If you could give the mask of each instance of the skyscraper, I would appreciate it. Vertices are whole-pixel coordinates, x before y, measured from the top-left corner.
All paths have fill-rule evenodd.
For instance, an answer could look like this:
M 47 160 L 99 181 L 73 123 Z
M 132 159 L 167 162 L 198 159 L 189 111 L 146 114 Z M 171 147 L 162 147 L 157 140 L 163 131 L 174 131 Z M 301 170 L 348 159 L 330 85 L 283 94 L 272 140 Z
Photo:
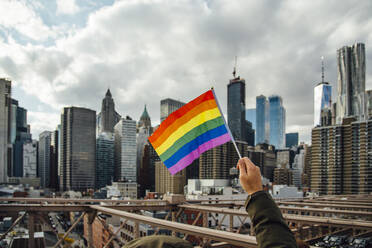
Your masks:
M 344 185 L 343 178 L 344 172 L 343 168 L 346 167 L 344 162 L 351 162 L 350 154 L 351 134 L 350 130 L 351 128 L 351 119 L 347 125 L 325 126 L 316 127 L 312 129 L 311 166 L 311 174 L 310 183 L 312 192 L 316 192 L 323 195 L 326 194 L 342 194 L 344 191 Z M 348 140 L 344 140 L 344 133 L 348 134 Z M 343 149 L 348 146 L 347 150 Z M 345 161 L 345 157 L 349 158 Z
M 351 46 L 345 46 L 337 50 L 338 85 L 337 108 L 336 123 L 341 124 L 343 118 L 346 117 L 355 116 L 358 121 L 362 121 L 366 119 L 367 115 L 365 96 L 365 74 L 366 70 L 365 59 L 365 45 L 362 43 L 357 43 Z
M 311 162 L 312 156 L 311 151 L 312 147 L 307 145 L 304 145 L 304 166 L 302 176 L 302 186 L 304 187 L 311 188 L 311 166 L 312 168 Z
M 224 144 L 213 148 L 201 154 L 199 161 L 199 179 L 229 179 L 230 175 L 230 169 L 236 166 L 239 159 L 238 155 L 232 142 L 228 142 Z M 236 144 L 240 152 L 242 157 L 247 156 L 248 152 L 246 151 L 248 146 L 246 142 L 242 141 L 236 141 Z
M 262 95 L 256 97 L 256 144 L 264 143 L 268 143 L 269 141 L 269 127 L 270 129 L 269 122 L 269 105 L 266 97 Z
M 12 99 L 12 113 L 11 124 L 12 128 L 11 132 L 12 140 L 12 151 L 13 155 L 12 162 L 12 177 L 23 177 L 23 144 L 32 140 L 30 131 L 29 130 L 27 122 L 27 110 L 23 108 L 18 105 L 18 101 Z
M 295 155 L 294 161 L 292 166 L 293 184 L 295 186 L 299 188 L 302 188 L 302 175 L 304 166 L 305 156 L 305 151 L 304 149 L 300 149 L 298 154 Z
M 143 112 L 138 123 L 138 127 L 144 127 L 150 129 L 151 129 L 151 119 L 147 111 L 147 109 L 146 104 L 143 111 Z
M 142 156 L 141 156 L 138 169 L 139 169 L 138 174 L 139 193 L 139 197 L 143 197 L 146 195 L 146 191 L 155 192 L 155 162 L 152 158 L 152 157 L 157 155 L 155 151 L 149 143 L 147 143 L 143 146 L 142 153 L 141 151 Z M 159 160 L 159 157 L 156 158 Z
M 27 177 L 36 178 L 37 176 L 37 156 L 38 142 L 35 140 L 31 141 L 29 141 L 23 144 L 23 177 Z
M 154 190 L 155 182 L 154 183 L 155 175 L 155 165 L 151 166 L 150 160 L 150 146 L 147 138 L 151 135 L 152 131 L 151 123 L 151 119 L 147 111 L 146 104 L 137 126 L 137 161 L 138 175 L 139 193 L 140 197 L 144 197 L 146 190 Z
M 62 133 L 61 124 L 57 125 L 58 134 L 58 154 L 57 161 L 58 167 L 57 171 L 58 179 L 58 187 L 60 191 L 63 190 L 61 183 L 60 185 L 61 181 L 62 165 L 61 155 L 62 147 Z
M 95 180 L 96 139 L 96 112 L 89 109 L 77 107 L 65 107 L 61 116 L 61 136 L 60 175 L 60 189 L 64 191 L 69 190 L 86 191 L 84 190 L 94 188 Z
M 50 180 L 49 187 L 55 190 L 58 190 L 59 188 L 58 166 L 58 162 L 59 142 L 59 137 L 60 133 L 57 127 L 57 130 L 53 131 L 51 135 L 51 141 L 50 146 L 51 144 L 50 151 L 50 170 L 49 174 Z
M 167 99 L 161 100 L 160 104 L 161 114 L 160 112 L 160 117 L 161 121 L 163 121 L 173 112 L 177 110 L 182 107 L 185 103 L 172 99 L 168 98 Z M 170 181 L 179 180 L 176 178 L 183 178 L 184 175 L 186 179 L 187 180 L 193 178 L 198 178 L 199 176 L 199 160 L 195 160 L 190 166 L 186 167 L 185 172 L 180 172 L 175 175 L 171 175 L 168 171 L 166 173 L 168 173 L 167 177 Z M 158 157 L 156 153 L 155 156 L 151 155 L 151 163 L 155 165 L 159 158 Z M 155 181 L 159 182 L 160 179 L 156 176 L 158 175 L 165 175 L 165 170 L 158 170 L 158 172 L 164 172 L 164 173 L 157 173 L 156 175 Z M 152 146 L 149 150 L 150 150 L 150 154 L 153 154 L 154 150 Z M 159 163 L 157 168 L 160 166 L 164 166 L 164 164 L 160 163 Z
M 19 104 L 17 100 L 13 99 L 10 99 L 11 103 L 10 110 L 10 118 L 9 125 L 10 131 L 9 129 L 10 135 L 10 143 L 14 144 L 16 140 L 17 128 L 17 109 Z
M 230 82 L 227 86 L 227 99 L 228 103 L 227 110 L 228 121 L 228 125 L 235 140 L 247 141 L 247 131 L 245 119 L 245 110 L 246 112 L 245 103 L 245 80 L 238 77 L 235 78 L 230 80 Z
M 144 150 L 144 146 L 149 143 L 148 142 L 148 138 L 151 134 L 152 133 L 151 120 L 145 105 L 144 109 L 137 126 L 137 166 L 139 169 L 142 158 Z
M 372 120 L 360 121 L 356 121 L 356 117 L 345 117 L 341 125 L 337 125 L 316 127 L 312 129 L 312 148 L 311 152 L 312 156 L 311 163 L 311 187 L 312 191 L 322 194 L 367 194 L 372 192 L 372 162 L 371 158 L 372 150 Z
M 58 189 L 58 177 L 57 173 L 58 167 L 57 159 L 58 155 L 58 144 L 56 144 L 56 140 L 58 140 L 58 132 L 57 130 L 53 132 L 47 131 L 42 132 L 39 136 L 39 145 L 37 146 L 38 150 L 37 154 L 38 158 L 38 174 L 40 178 L 40 184 L 42 188 L 50 188 L 56 190 Z M 28 160 L 23 162 L 24 168 L 30 171 L 26 173 L 31 173 L 32 177 L 32 161 L 33 149 L 37 143 L 29 141 L 26 141 L 28 145 L 22 147 L 27 149 L 26 152 L 28 153 L 26 159 Z M 23 154 L 22 158 L 26 158 Z
M 291 170 L 282 165 L 281 167 L 278 167 L 274 169 L 274 175 L 273 184 L 278 185 L 292 185 L 293 183 L 293 175 Z
M 115 110 L 115 105 L 110 90 L 108 89 L 106 93 L 105 97 L 102 101 L 101 112 L 98 114 L 97 119 L 97 134 L 103 132 L 114 132 L 114 128 L 115 124 L 119 121 L 121 117 Z
M 322 80 L 314 89 L 314 126 L 318 126 L 321 125 L 321 114 L 324 109 L 328 109 L 331 110 L 332 108 L 332 86 L 328 84 L 330 83 L 324 81 L 324 69 L 323 56 L 322 59 Z
M 155 191 L 161 194 L 171 193 L 176 194 L 184 194 L 184 188 L 186 184 L 186 170 L 182 170 L 175 174 L 176 175 L 171 175 L 167 168 L 166 167 L 161 161 L 157 161 L 156 163 L 155 161 Z
M 332 86 L 327 82 L 320 82 L 314 89 L 314 126 L 317 126 L 321 124 L 321 114 L 322 110 L 327 109 L 325 108 L 332 109 L 332 102 L 331 104 L 332 96 L 331 98 L 332 92 Z
M 270 139 L 269 143 L 273 145 L 278 149 L 284 148 L 285 146 L 285 131 L 286 113 L 285 109 L 283 106 L 282 98 L 280 96 L 274 95 L 269 97 L 270 125 Z
M 263 143 L 259 144 L 254 147 L 249 147 L 248 149 L 248 153 L 247 157 L 249 157 L 253 163 L 259 167 L 261 172 L 262 176 L 268 179 L 272 182 L 274 177 L 274 170 L 276 167 L 276 155 L 273 146 L 266 144 L 261 144 Z
M 286 136 L 286 147 L 289 148 L 293 147 L 293 146 L 297 147 L 298 146 L 299 138 L 299 133 L 297 132 L 293 133 L 287 133 Z
M 38 174 L 40 178 L 40 186 L 43 188 L 49 188 L 50 183 L 50 179 L 51 153 L 51 142 L 52 132 L 48 131 L 43 131 L 39 136 L 38 157 Z
M 185 103 L 172 99 L 168 98 L 166 99 L 161 100 L 160 105 L 160 118 L 161 122 L 167 118 L 170 114 L 184 105 L 185 105 Z
M 245 124 L 246 130 L 245 129 L 246 135 L 246 141 L 249 146 L 254 146 L 255 144 L 255 131 L 252 127 L 252 122 L 251 122 L 247 120 L 245 120 Z
M 366 93 L 366 110 L 368 115 L 368 119 L 371 119 L 372 117 L 372 90 L 367 90 Z
M 114 179 L 114 165 L 115 167 L 114 158 L 114 137 L 113 133 L 107 132 L 103 132 L 98 135 L 96 143 L 97 148 L 96 149 L 96 188 L 99 189 L 106 186 L 111 184 Z
M 11 151 L 11 147 L 9 146 L 10 140 L 10 128 L 9 121 L 10 123 L 11 103 L 11 81 L 4 79 L 0 79 L 0 183 L 4 183 L 7 182 L 8 169 L 10 173 Z
M 115 132 L 115 167 L 116 171 L 115 175 L 117 176 L 116 180 L 120 181 L 133 182 L 137 182 L 137 155 L 136 132 L 136 121 L 127 116 L 125 119 L 123 118 L 116 124 L 114 128 Z
M 246 120 L 247 120 L 252 123 L 252 127 L 255 131 L 256 127 L 256 108 L 249 108 L 251 109 L 246 109 Z

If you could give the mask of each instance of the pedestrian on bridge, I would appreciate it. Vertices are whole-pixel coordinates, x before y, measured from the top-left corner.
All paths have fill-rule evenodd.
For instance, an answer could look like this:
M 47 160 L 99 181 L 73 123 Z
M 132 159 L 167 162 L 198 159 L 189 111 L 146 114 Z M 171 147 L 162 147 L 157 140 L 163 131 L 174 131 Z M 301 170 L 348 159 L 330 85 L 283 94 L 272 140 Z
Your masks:
M 261 175 L 259 167 L 255 166 L 249 158 L 245 157 L 238 161 L 237 167 L 240 172 L 240 183 L 244 190 L 248 193 L 248 197 L 245 203 L 245 208 L 249 216 L 256 235 L 257 244 L 259 248 L 296 248 L 297 246 L 295 238 L 285 221 L 278 207 L 272 198 L 267 192 L 263 190 Z M 123 248 L 191 248 L 193 247 L 191 243 L 185 240 L 176 237 L 160 235 L 152 235 L 133 240 L 125 245 Z

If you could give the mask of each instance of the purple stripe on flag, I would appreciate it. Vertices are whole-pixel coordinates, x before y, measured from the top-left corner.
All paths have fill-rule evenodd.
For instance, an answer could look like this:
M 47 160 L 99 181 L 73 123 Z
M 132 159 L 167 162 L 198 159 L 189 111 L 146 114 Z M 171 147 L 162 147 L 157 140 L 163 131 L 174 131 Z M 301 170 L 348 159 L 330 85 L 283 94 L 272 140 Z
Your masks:
M 217 146 L 221 145 L 231 140 L 230 135 L 227 133 L 223 135 L 213 139 L 204 143 L 187 155 L 180 160 L 173 166 L 169 168 L 168 167 L 169 172 L 173 175 L 175 174 L 189 165 L 196 159 L 199 158 L 202 153 Z

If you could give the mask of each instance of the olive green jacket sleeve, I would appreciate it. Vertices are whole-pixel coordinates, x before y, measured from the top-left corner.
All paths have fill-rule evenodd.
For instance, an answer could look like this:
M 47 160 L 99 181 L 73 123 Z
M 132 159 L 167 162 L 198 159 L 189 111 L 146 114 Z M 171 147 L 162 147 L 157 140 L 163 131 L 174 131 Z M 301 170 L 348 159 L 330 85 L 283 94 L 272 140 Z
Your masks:
M 260 191 L 249 196 L 245 204 L 246 210 L 251 220 L 256 236 L 257 243 L 259 248 L 273 247 L 286 248 L 293 248 L 297 247 L 296 241 L 293 234 L 286 223 L 278 207 L 274 201 L 268 193 L 264 191 Z

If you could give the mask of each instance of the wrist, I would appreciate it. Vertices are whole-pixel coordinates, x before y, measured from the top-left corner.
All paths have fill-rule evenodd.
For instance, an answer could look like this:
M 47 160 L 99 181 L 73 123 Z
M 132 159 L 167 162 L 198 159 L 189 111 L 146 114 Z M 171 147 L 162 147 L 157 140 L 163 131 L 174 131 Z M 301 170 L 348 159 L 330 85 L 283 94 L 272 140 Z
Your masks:
M 263 190 L 263 187 L 259 187 L 259 188 L 252 189 L 245 191 L 250 195 L 256 194 L 255 193 Z
M 267 195 L 268 193 L 266 191 L 262 190 L 258 191 L 257 191 L 252 194 L 249 194 L 246 200 L 244 205 L 246 210 L 248 211 L 248 205 L 258 197 L 258 198 L 263 197 L 260 195 Z

